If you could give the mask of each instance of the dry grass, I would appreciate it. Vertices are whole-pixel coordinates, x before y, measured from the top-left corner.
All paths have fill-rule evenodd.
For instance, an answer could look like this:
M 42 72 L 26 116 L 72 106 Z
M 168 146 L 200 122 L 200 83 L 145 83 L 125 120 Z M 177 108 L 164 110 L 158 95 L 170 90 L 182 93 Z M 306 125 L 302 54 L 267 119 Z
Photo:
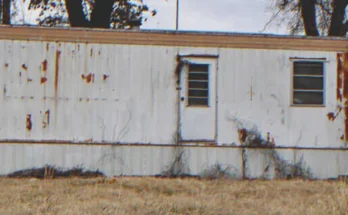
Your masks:
M 271 214 L 348 214 L 348 184 L 344 182 L 312 181 L 303 181 L 299 180 L 289 181 L 231 181 L 223 180 L 209 181 L 190 179 L 165 179 L 143 178 L 119 178 L 108 183 L 98 183 L 104 179 L 68 179 L 46 180 L 18 179 L 0 179 L 0 214 L 157 214 Z

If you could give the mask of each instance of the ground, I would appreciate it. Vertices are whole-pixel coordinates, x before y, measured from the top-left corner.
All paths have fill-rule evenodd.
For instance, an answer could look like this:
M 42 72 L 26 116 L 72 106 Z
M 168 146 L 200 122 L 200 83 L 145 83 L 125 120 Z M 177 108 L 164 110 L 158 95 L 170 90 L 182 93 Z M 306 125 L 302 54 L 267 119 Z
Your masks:
M 125 178 L 105 179 L 101 178 L 85 179 L 72 178 L 68 179 L 48 179 L 44 180 L 34 179 L 17 179 L 1 178 L 0 183 L 0 214 L 159 214 L 243 214 L 348 214 L 348 183 L 343 181 L 305 181 L 301 180 L 267 181 L 208 180 L 188 179 Z

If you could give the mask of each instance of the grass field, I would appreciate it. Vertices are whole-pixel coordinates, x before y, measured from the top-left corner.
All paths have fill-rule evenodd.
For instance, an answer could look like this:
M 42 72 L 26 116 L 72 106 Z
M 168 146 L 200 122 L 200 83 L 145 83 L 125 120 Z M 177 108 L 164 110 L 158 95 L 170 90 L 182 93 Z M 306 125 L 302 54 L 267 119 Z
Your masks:
M 115 180 L 95 179 L 59 179 L 49 180 L 27 179 L 12 179 L 2 178 L 0 182 L 0 214 L 156 214 L 210 214 L 214 215 L 225 214 L 348 214 L 348 183 L 335 181 L 304 181 L 300 180 L 282 181 L 246 181 L 218 180 L 212 181 L 192 179 L 165 179 L 143 178 L 119 178 Z

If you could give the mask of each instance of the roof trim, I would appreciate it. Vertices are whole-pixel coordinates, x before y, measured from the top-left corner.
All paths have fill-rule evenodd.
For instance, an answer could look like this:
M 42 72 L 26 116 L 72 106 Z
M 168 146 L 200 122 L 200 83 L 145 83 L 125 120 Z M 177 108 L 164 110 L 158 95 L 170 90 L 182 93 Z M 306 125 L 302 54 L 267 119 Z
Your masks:
M 82 29 L 78 28 L 56 28 L 34 27 L 27 27 L 3 26 L 0 26 L 0 40 L 23 40 L 36 41 L 59 42 L 97 43 L 108 44 L 148 45 L 159 46 L 173 46 L 196 47 L 227 48 L 267 49 L 307 50 L 324 51 L 343 52 L 348 51 L 348 38 L 324 37 L 287 36 L 260 34 L 221 33 L 213 32 L 176 31 L 157 31 L 141 30 L 137 31 L 117 30 Z

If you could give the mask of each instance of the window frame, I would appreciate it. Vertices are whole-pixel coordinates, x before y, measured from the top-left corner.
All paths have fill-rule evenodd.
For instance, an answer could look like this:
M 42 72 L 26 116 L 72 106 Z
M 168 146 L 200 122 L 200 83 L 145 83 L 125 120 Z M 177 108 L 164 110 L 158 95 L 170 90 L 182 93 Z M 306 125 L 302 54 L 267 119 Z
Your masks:
M 291 69 L 292 67 L 291 74 L 291 89 L 290 102 L 290 106 L 295 107 L 325 107 L 326 105 L 326 65 L 325 63 L 327 62 L 326 58 L 299 58 L 295 57 L 297 58 L 290 58 L 292 64 Z M 294 103 L 294 94 L 295 90 L 294 86 L 295 70 L 295 63 L 298 63 L 296 62 L 311 63 L 322 63 L 322 76 L 323 84 L 322 90 L 308 90 L 312 93 L 318 92 L 322 92 L 322 100 L 323 100 L 322 104 L 298 104 Z M 315 75 L 304 75 L 300 77 L 315 77 Z M 304 90 L 299 90 L 296 92 L 306 92 L 306 90 L 302 89 Z

